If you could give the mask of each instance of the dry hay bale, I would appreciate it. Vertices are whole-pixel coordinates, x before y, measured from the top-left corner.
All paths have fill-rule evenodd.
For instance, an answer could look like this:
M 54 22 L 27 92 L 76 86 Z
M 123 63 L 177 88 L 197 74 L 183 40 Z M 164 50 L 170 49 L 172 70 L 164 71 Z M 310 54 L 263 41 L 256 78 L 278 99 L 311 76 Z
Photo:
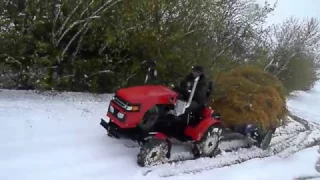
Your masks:
M 281 122 L 287 114 L 285 91 L 280 81 L 276 78 L 253 66 L 243 66 L 229 72 L 223 73 L 218 76 L 215 82 L 215 88 L 213 92 L 213 96 L 214 102 L 211 103 L 211 106 L 215 111 L 220 113 L 222 121 L 228 126 L 232 126 L 250 124 L 254 124 L 263 129 L 275 128 L 279 126 Z

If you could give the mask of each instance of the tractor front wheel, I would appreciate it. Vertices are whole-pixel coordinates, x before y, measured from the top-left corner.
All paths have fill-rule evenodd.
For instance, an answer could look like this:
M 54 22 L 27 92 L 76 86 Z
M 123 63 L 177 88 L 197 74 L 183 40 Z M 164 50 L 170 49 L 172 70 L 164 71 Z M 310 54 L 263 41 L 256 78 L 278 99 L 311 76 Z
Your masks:
M 167 158 L 166 156 L 169 150 L 168 144 L 166 140 L 162 139 L 155 138 L 151 138 L 141 146 L 139 154 L 137 156 L 137 162 L 141 167 L 158 165 L 166 162 Z
M 144 131 L 150 131 L 156 123 L 158 119 L 159 115 L 159 108 L 156 106 L 147 111 L 143 117 L 143 118 L 140 124 L 138 124 L 138 128 L 139 127 Z

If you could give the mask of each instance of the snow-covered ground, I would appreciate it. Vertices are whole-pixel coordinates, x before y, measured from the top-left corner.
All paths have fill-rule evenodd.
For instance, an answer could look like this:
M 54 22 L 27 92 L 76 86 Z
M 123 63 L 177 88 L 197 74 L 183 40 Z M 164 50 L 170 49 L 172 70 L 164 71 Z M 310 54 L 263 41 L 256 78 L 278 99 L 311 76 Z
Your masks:
M 305 149 L 290 156 L 286 156 L 300 147 L 289 148 L 290 144 L 284 149 L 280 150 L 276 143 L 286 142 L 294 144 L 303 144 L 302 139 L 320 138 L 320 130 L 291 133 L 290 130 L 301 129 L 305 128 L 300 124 L 293 123 L 285 130 L 288 134 L 275 137 L 272 146 L 272 151 L 264 152 L 255 148 L 241 149 L 236 152 L 224 154 L 216 159 L 201 159 L 181 163 L 162 165 L 157 167 L 141 168 L 136 163 L 136 156 L 138 148 L 125 147 L 123 141 L 112 139 L 107 136 L 105 130 L 99 125 L 100 117 L 104 117 L 110 96 L 106 95 L 97 96 L 80 93 L 65 93 L 54 97 L 36 94 L 32 92 L 1 90 L 0 95 L 0 180 L 8 180 L 100 180 L 135 179 L 139 180 L 146 179 L 156 180 L 164 178 L 178 180 L 201 179 L 252 180 L 271 179 L 290 180 L 299 176 L 318 175 L 314 167 L 319 155 L 316 147 Z M 309 92 L 299 92 L 297 96 L 289 100 L 288 107 L 297 115 L 312 121 L 320 123 L 320 82 Z M 240 164 L 228 166 L 230 162 L 236 162 L 236 157 L 251 159 Z M 260 155 L 269 156 L 273 154 L 278 155 L 259 159 Z
M 295 114 L 299 115 L 301 117 L 309 120 L 312 121 L 320 123 L 320 82 L 316 83 L 313 89 L 309 91 L 302 91 L 294 93 L 295 94 L 290 100 L 289 98 L 288 105 L 289 109 Z

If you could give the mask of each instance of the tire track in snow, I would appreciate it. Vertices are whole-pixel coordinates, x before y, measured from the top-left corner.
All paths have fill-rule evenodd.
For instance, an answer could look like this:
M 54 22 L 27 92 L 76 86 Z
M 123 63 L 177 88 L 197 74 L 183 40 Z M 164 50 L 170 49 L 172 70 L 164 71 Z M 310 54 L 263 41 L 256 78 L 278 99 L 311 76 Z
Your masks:
M 239 142 L 233 144 L 231 141 L 227 146 L 223 141 L 221 145 L 222 153 L 214 158 L 199 158 L 201 159 L 183 161 L 169 164 L 165 164 L 153 167 L 147 168 L 141 173 L 146 176 L 149 175 L 157 175 L 161 177 L 168 177 L 181 175 L 186 174 L 193 174 L 214 169 L 237 164 L 256 158 L 264 158 L 273 156 L 277 156 L 281 158 L 287 157 L 297 152 L 306 148 L 314 146 L 320 143 L 320 130 L 319 126 L 315 123 L 308 122 L 300 118 L 294 116 L 290 116 L 293 118 L 289 118 L 289 123 L 285 126 L 277 129 L 271 142 L 270 146 L 267 150 L 263 150 L 259 148 L 254 146 L 250 148 L 242 148 L 245 143 L 239 146 Z M 227 152 L 225 151 L 231 148 L 232 149 L 238 149 L 235 151 Z

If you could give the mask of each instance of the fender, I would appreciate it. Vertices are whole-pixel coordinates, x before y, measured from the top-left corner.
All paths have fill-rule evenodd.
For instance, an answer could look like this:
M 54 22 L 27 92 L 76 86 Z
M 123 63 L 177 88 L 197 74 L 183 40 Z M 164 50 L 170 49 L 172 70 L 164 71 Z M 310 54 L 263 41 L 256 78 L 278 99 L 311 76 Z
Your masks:
M 158 139 L 164 140 L 168 139 L 168 136 L 163 133 L 159 132 L 150 132 L 148 133 L 150 137 L 154 137 Z
M 165 140 L 169 138 L 164 134 L 160 132 L 157 132 L 155 135 L 155 137 L 161 139 Z
M 212 117 L 212 116 L 214 112 L 214 110 L 210 107 L 205 107 L 202 111 L 202 117 L 206 118 L 211 117 Z
M 198 141 L 200 141 L 204 133 L 206 133 L 207 129 L 212 125 L 217 125 L 219 124 L 224 125 L 221 123 L 222 122 L 211 117 L 209 117 L 200 121 L 200 123 L 195 127 L 187 126 L 184 133 L 186 134 L 184 135 L 190 136 L 193 140 Z

